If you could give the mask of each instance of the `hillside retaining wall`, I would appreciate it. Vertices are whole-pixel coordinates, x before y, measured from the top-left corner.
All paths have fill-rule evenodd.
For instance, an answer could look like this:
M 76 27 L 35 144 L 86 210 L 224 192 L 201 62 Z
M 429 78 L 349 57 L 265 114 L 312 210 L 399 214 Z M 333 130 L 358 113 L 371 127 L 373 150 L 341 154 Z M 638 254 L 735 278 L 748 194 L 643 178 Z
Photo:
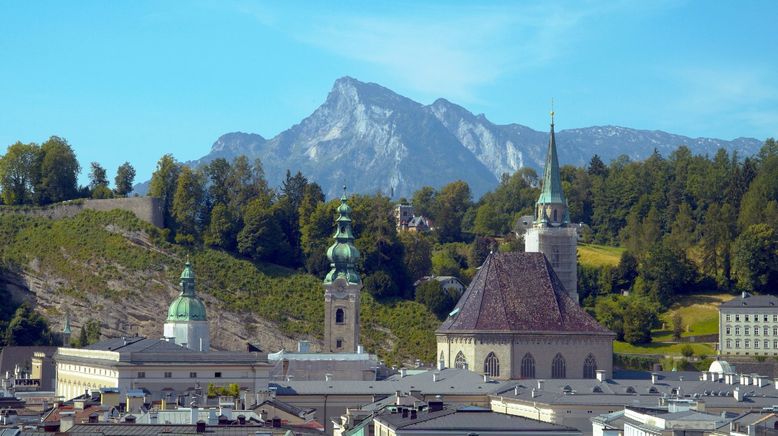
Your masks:
M 108 211 L 116 209 L 132 212 L 137 218 L 160 228 L 164 228 L 164 219 L 162 203 L 161 199 L 156 197 L 129 197 L 125 198 L 105 199 L 85 199 L 39 207 L 0 207 L 0 213 L 14 213 L 56 219 L 71 217 L 86 209 L 101 211 Z

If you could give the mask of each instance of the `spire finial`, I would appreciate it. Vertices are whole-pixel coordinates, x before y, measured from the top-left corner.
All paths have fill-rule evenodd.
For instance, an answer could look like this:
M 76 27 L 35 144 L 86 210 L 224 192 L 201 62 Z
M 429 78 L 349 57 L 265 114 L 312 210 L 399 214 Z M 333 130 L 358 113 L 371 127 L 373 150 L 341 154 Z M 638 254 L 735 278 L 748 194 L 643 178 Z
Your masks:
M 346 191 L 347 193 L 347 187 L 344 183 L 343 188 L 343 193 L 341 199 L 343 201 L 345 201 L 347 198 Z
M 554 114 L 555 116 L 554 107 L 554 100 L 552 96 L 551 101 L 551 110 L 550 114 L 551 118 L 551 123 L 553 126 L 554 122 Z

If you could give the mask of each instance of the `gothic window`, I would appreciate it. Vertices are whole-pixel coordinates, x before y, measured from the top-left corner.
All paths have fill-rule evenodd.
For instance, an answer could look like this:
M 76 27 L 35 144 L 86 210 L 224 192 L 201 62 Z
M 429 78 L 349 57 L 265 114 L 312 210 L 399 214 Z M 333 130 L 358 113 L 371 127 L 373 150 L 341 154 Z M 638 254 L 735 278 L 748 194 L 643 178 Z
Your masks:
M 456 355 L 455 360 L 455 368 L 462 369 L 467 369 L 467 362 L 465 357 L 463 353 L 461 351 Z
M 566 363 L 564 357 L 559 353 L 557 353 L 552 362 L 552 378 L 566 378 Z
M 496 355 L 491 351 L 486 358 L 484 364 L 484 371 L 488 376 L 493 377 L 499 377 L 500 373 L 500 366 L 499 361 Z
M 441 365 L 441 367 L 445 365 L 445 358 L 444 353 L 442 350 L 439 359 L 439 361 Z
M 533 357 L 530 353 L 526 353 L 523 358 L 521 362 L 521 378 L 535 378 L 535 362 Z
M 336 324 L 343 324 L 344 322 L 345 314 L 343 309 L 341 308 L 337 308 L 336 313 L 335 320 Z
M 595 357 L 590 353 L 586 358 L 584 363 L 583 370 L 583 378 L 595 378 L 596 375 L 597 365 Z
M 557 210 L 555 207 L 553 210 L 553 220 L 554 222 L 558 222 L 557 215 Z

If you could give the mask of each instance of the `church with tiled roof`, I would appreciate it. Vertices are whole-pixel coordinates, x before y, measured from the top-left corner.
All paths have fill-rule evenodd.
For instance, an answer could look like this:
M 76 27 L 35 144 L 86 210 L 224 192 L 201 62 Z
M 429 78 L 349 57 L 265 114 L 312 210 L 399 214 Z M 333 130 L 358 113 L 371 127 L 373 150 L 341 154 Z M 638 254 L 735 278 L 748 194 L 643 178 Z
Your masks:
M 568 283 L 575 278 L 575 243 L 575 230 L 568 226 L 567 204 L 561 188 L 552 123 L 549 153 L 534 228 L 539 236 L 534 250 L 527 249 L 525 253 L 494 253 L 489 255 L 451 313 L 436 332 L 439 367 L 466 368 L 499 379 L 544 378 L 595 378 L 599 371 L 606 377 L 611 377 L 614 333 L 603 327 L 578 304 L 575 286 Z

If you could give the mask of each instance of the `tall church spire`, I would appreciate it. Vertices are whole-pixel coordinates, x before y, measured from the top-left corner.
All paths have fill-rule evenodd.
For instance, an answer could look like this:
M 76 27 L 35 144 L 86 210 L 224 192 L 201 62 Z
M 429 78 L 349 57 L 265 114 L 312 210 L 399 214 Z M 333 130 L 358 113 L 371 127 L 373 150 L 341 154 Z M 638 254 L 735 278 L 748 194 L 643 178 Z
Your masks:
M 556 146 L 554 126 L 554 112 L 552 109 L 551 114 L 550 136 L 541 189 L 541 193 L 537 202 L 536 216 L 535 223 L 550 224 L 556 226 L 569 224 L 569 217 L 567 203 L 562 187 Z
M 334 237 L 335 241 L 326 252 L 331 264 L 331 269 L 324 279 L 325 321 L 325 327 L 324 350 L 330 352 L 344 352 L 355 353 L 359 348 L 360 318 L 360 291 L 362 287 L 360 276 L 356 269 L 356 264 L 360 256 L 359 250 L 354 246 L 354 237 L 351 226 L 351 209 L 348 204 L 344 185 L 344 190 L 338 210 L 337 227 Z
M 344 185 L 344 192 L 341 198 L 341 203 L 337 210 L 339 215 L 336 221 L 337 228 L 334 236 L 335 242 L 329 248 L 327 252 L 327 256 L 330 261 L 331 269 L 324 279 L 325 284 L 334 282 L 337 278 L 342 277 L 350 284 L 357 284 L 361 283 L 360 277 L 356 269 L 356 263 L 360 256 L 359 250 L 354 245 L 354 238 L 351 226 L 352 221 L 350 217 L 351 209 L 347 202 Z

